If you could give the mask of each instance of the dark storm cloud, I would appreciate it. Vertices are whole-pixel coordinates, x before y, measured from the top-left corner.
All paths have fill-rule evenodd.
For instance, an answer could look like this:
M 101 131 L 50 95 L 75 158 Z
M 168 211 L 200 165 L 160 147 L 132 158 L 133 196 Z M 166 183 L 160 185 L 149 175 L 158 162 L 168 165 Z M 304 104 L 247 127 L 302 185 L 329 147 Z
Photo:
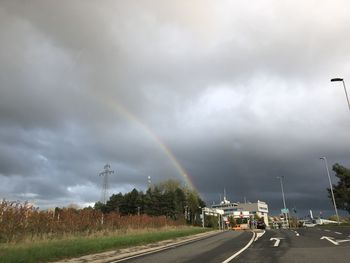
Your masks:
M 305 209 L 313 207 L 329 209 L 330 205 L 326 194 L 327 180 L 320 156 L 327 156 L 330 163 L 339 162 L 349 166 L 350 124 L 342 87 L 329 82 L 330 77 L 340 76 L 348 80 L 350 36 L 343 33 L 350 30 L 350 19 L 346 11 L 347 1 L 257 1 L 248 5 L 243 1 L 223 1 L 219 2 L 205 1 L 101 1 L 25 1 L 3 1 L 0 6 L 0 175 L 3 181 L 0 191 L 4 197 L 34 201 L 43 206 L 66 205 L 70 203 L 88 204 L 97 201 L 100 196 L 101 178 L 97 175 L 108 161 L 116 171 L 115 177 L 111 178 L 111 192 L 128 191 L 134 187 L 144 189 L 149 175 L 155 183 L 168 178 L 182 178 L 160 144 L 159 139 L 172 150 L 206 201 L 217 201 L 224 186 L 231 200 L 266 200 L 275 211 L 281 206 L 280 187 L 276 176 L 285 175 L 287 201 Z

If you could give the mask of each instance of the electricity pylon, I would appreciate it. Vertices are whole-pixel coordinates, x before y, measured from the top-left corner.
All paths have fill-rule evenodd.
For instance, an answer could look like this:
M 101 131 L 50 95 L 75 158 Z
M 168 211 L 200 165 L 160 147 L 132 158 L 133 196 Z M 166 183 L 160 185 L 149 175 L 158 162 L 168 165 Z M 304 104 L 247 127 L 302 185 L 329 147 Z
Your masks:
M 107 199 L 108 195 L 108 176 L 112 174 L 114 174 L 114 172 L 111 168 L 109 164 L 106 164 L 104 167 L 104 171 L 98 174 L 103 177 L 102 192 L 102 200 L 101 200 L 103 204 L 106 204 Z

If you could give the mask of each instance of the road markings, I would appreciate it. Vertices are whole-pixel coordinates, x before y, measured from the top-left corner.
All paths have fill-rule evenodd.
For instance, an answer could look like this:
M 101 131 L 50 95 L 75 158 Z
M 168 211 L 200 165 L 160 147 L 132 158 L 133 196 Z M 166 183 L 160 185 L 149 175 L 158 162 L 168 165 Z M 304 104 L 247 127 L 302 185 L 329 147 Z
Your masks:
M 257 232 L 256 234 L 256 238 L 255 236 L 254 242 L 256 242 L 260 237 L 264 235 L 266 231 L 265 230 L 262 232 Z
M 347 240 L 337 240 L 338 243 L 349 242 L 350 242 L 350 240 L 346 239 Z
M 323 240 L 321 239 L 326 239 L 327 240 L 335 245 L 339 245 L 339 243 L 333 240 L 335 238 L 331 237 L 323 236 L 319 239 Z
M 284 239 L 282 238 L 270 238 L 270 242 L 271 241 L 275 240 L 274 247 L 278 247 L 281 239 Z
M 247 244 L 247 245 L 233 255 L 221 263 L 227 263 L 229 262 L 240 254 L 244 251 L 252 244 L 254 240 L 256 235 L 254 231 L 253 234 L 253 235 L 251 239 Z
M 343 233 L 337 232 L 333 232 L 337 234 L 341 234 Z
M 336 238 L 324 236 L 319 239 L 325 239 L 334 244 L 335 245 L 339 245 L 339 243 L 348 242 L 350 242 L 350 239 L 338 240 L 334 239 Z
M 330 230 L 326 229 L 323 231 L 330 232 Z

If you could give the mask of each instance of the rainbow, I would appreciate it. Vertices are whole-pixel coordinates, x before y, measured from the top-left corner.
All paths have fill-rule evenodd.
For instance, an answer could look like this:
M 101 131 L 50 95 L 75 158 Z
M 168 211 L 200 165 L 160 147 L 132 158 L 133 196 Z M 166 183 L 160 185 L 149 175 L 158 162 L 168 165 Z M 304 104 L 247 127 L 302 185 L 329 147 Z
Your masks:
M 94 96 L 94 98 L 99 97 L 104 104 L 107 104 L 107 106 L 133 122 L 145 132 L 156 144 L 168 158 L 180 176 L 182 177 L 189 188 L 195 190 L 199 194 L 190 177 L 187 172 L 180 163 L 177 159 L 174 154 L 171 150 L 159 137 L 156 133 L 132 113 L 124 107 L 121 103 L 114 100 L 112 102 L 111 98 L 103 97 L 99 96 Z

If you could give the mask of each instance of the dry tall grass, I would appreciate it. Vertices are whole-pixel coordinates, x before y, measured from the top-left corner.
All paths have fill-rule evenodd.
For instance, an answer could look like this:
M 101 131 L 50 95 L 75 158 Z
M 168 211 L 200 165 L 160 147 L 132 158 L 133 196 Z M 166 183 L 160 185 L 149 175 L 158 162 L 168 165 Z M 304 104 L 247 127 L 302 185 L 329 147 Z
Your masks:
M 51 211 L 41 211 L 27 203 L 15 202 L 3 200 L 0 204 L 0 243 L 14 242 L 43 239 L 54 239 L 72 236 L 86 236 L 100 234 L 106 234 L 111 232 L 120 233 L 124 233 L 130 230 L 141 230 L 161 228 L 168 226 L 173 226 L 184 225 L 183 221 L 176 221 L 169 219 L 164 216 L 153 217 L 146 215 L 139 215 L 121 216 L 116 213 L 112 213 L 104 214 L 100 211 L 89 208 L 79 210 L 71 208 L 67 208 Z

